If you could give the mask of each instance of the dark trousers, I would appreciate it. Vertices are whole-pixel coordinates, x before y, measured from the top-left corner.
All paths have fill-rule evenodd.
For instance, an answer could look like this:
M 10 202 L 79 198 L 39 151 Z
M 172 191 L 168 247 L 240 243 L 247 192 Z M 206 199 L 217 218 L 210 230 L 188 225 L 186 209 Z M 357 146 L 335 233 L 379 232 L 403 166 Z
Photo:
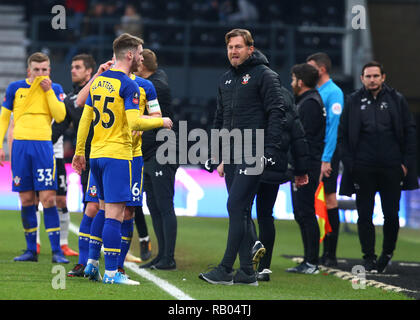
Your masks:
M 302 238 L 304 250 L 304 260 L 309 263 L 317 265 L 318 264 L 320 232 L 314 206 L 315 197 L 315 193 L 318 186 L 320 170 L 320 169 L 313 170 L 309 172 L 309 180 L 307 184 L 299 188 L 295 188 L 294 183 L 291 186 L 292 202 L 295 219 L 299 226 Z
M 359 238 L 364 256 L 364 258 L 376 258 L 375 251 L 375 228 L 372 220 L 374 208 L 375 195 L 378 190 L 380 197 L 384 219 L 383 232 L 384 236 L 382 249 L 384 254 L 392 254 L 395 248 L 399 229 L 399 219 L 398 215 L 401 192 L 401 183 L 404 176 L 401 166 L 387 168 L 369 167 L 357 167 L 353 169 L 353 180 L 355 184 L 356 192 L 356 204 L 359 216 L 357 221 Z
M 177 231 L 177 221 L 175 213 L 173 200 L 174 196 L 175 176 L 178 166 L 169 164 L 163 165 L 159 164 L 154 157 L 144 161 L 144 190 L 146 194 L 146 202 L 151 215 L 154 230 L 158 243 L 158 252 L 157 259 L 165 259 L 169 262 L 174 259 Z
M 273 249 L 275 241 L 275 229 L 273 213 L 273 208 L 278 194 L 279 184 L 260 183 L 257 194 L 256 199 L 256 204 L 257 218 L 259 230 L 259 239 L 266 249 L 266 253 L 260 261 L 258 268 L 258 271 L 262 271 L 264 269 L 269 269 L 271 264 Z
M 239 253 L 240 268 L 249 273 L 253 272 L 251 250 L 254 243 L 253 232 L 254 227 L 251 218 L 251 212 L 249 208 L 256 194 L 258 188 L 261 175 L 250 175 L 245 173 L 246 165 L 224 164 L 225 178 L 228 194 L 227 208 L 229 217 L 229 223 L 227 244 L 224 256 L 221 263 L 228 271 L 232 270 L 235 260 Z

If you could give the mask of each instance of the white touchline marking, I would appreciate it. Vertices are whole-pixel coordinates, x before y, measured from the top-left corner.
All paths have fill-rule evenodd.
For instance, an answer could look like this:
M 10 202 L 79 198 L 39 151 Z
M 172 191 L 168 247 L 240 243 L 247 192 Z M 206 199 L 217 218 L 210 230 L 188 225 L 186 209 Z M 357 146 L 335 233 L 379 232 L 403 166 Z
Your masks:
M 401 292 L 408 292 L 415 293 L 418 291 L 415 291 L 400 287 L 386 284 L 375 280 L 370 279 L 366 279 L 366 285 L 374 287 L 383 289 L 388 291 Z M 352 281 L 354 280 L 358 280 L 358 278 L 353 274 L 349 272 L 344 271 L 337 269 L 322 266 L 318 266 L 320 270 L 326 272 L 344 280 L 348 280 Z
M 124 265 L 128 267 L 129 269 L 142 277 L 147 279 L 151 281 L 168 293 L 179 300 L 194 300 L 193 298 L 186 294 L 176 287 L 167 282 L 167 281 L 160 278 L 156 276 L 144 269 L 139 269 L 137 264 L 133 262 L 126 262 Z
M 401 292 L 408 292 L 415 293 L 418 291 L 415 291 L 400 287 L 386 284 L 375 280 L 370 279 L 366 279 L 366 285 L 374 287 L 383 289 L 388 291 Z M 335 276 L 343 280 L 348 280 L 353 281 L 358 279 L 355 275 L 349 272 L 340 270 L 335 268 L 325 267 L 320 265 L 319 268 L 322 271 L 326 272 Z M 295 257 L 291 260 L 298 263 L 303 262 L 303 258 L 299 257 Z M 388 277 L 397 276 L 399 275 L 394 275 L 378 274 L 381 276 Z M 379 276 L 376 273 L 375 276 Z
M 125 262 L 124 265 L 129 269 L 140 276 L 154 283 L 163 290 L 172 296 L 179 300 L 194 300 L 193 298 L 182 291 L 168 282 L 156 276 L 148 271 L 144 269 L 139 269 L 137 264 L 130 262 Z M 70 222 L 69 229 L 74 234 L 78 235 L 80 229 L 76 225 Z

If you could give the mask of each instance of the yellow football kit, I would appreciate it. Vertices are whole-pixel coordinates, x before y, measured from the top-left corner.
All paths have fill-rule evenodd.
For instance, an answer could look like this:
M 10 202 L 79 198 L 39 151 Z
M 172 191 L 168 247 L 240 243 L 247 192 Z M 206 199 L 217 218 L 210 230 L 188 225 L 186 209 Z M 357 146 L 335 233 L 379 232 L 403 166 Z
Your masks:
M 79 127 L 77 139 L 76 155 L 84 155 L 84 151 L 85 143 L 91 121 L 93 120 L 94 129 L 94 133 L 91 145 L 91 151 L 90 158 L 109 158 L 131 160 L 133 156 L 132 147 L 132 130 L 141 131 L 149 130 L 163 126 L 163 121 L 161 118 L 149 119 L 141 119 L 139 112 L 140 93 L 138 85 L 127 76 L 123 71 L 115 69 L 110 69 L 99 76 L 92 82 Z

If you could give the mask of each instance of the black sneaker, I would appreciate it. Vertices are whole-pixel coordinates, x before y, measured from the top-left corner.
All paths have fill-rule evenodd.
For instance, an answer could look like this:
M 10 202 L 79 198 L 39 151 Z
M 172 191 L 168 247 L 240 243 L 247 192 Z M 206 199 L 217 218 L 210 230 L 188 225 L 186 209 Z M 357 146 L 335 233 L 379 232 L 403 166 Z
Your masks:
M 159 270 L 176 270 L 176 264 L 175 260 L 169 261 L 164 260 L 166 259 L 162 259 L 151 267 L 152 269 Z
M 380 273 L 385 272 L 386 269 L 391 263 L 392 254 L 386 254 L 382 253 L 377 262 L 377 272 Z
M 294 273 L 307 274 L 317 274 L 319 273 L 319 269 L 317 265 L 311 264 L 307 262 L 302 262 L 302 263 L 295 267 L 290 268 L 286 269 L 286 272 Z
M 140 241 L 140 257 L 142 261 L 147 261 L 151 256 L 151 244 L 150 240 L 146 240 L 148 241 Z
M 228 273 L 223 266 L 219 265 L 208 272 L 204 273 L 200 273 L 199 278 L 207 282 L 212 284 L 233 285 L 233 272 Z
M 377 267 L 377 263 L 376 258 L 364 258 L 363 261 L 363 265 L 365 269 L 366 272 L 372 273 L 376 273 L 378 272 Z
M 256 275 L 257 281 L 270 281 L 270 275 L 272 272 L 271 270 L 267 269 L 263 269 L 263 270 L 259 272 L 258 271 Z
M 250 275 L 246 273 L 241 269 L 238 269 L 236 273 L 233 278 L 233 283 L 236 284 L 241 284 L 245 285 L 258 286 L 258 282 L 256 277 L 256 273 L 254 272 L 253 271 Z
M 252 249 L 252 261 L 254 269 L 255 270 L 259 269 L 258 268 L 258 265 L 261 259 L 262 259 L 266 252 L 266 250 L 263 245 L 260 241 L 256 241 Z
M 330 258 L 326 257 L 323 262 L 322 265 L 326 267 L 335 267 L 339 264 L 338 263 L 336 258 Z
M 84 271 L 85 267 L 85 265 L 81 264 L 76 264 L 73 268 L 73 269 L 68 272 L 67 275 L 69 277 L 85 277 Z
M 145 264 L 139 266 L 140 269 L 150 269 L 154 267 L 154 265 L 158 263 L 160 258 L 156 258 L 158 257 L 155 258 L 151 261 Z

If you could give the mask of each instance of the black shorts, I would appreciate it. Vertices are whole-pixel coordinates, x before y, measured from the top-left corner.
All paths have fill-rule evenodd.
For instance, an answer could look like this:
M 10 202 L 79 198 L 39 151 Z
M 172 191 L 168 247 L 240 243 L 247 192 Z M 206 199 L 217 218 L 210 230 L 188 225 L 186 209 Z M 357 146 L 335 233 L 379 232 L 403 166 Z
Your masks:
M 57 190 L 57 195 L 60 196 L 65 196 L 67 193 L 67 177 L 65 168 L 64 159 L 61 159 L 57 158 L 56 160 L 57 180 L 58 189 Z
M 331 160 L 331 164 L 332 172 L 330 176 L 331 177 L 325 177 L 323 178 L 324 186 L 324 190 L 325 194 L 337 193 L 337 181 L 339 170 L 339 158 L 337 149 L 336 149 Z

